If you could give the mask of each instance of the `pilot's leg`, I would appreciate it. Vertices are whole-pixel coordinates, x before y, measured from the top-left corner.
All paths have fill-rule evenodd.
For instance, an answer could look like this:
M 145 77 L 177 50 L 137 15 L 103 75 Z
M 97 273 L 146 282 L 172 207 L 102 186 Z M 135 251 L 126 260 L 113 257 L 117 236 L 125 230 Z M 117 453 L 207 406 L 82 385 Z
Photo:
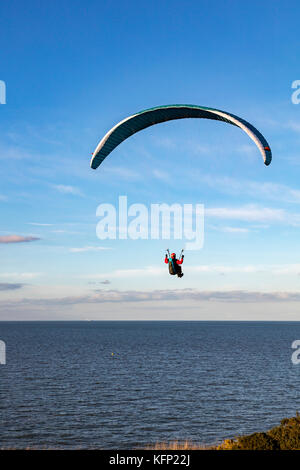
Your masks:
M 181 278 L 183 275 L 181 266 L 177 265 L 177 276 Z

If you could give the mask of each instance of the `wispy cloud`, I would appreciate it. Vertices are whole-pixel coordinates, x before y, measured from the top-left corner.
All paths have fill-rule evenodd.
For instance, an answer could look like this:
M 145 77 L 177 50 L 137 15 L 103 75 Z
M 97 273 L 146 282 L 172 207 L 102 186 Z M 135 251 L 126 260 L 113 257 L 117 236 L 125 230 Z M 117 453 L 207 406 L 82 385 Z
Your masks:
M 258 265 L 260 264 L 252 265 L 235 266 L 233 265 L 207 265 L 193 266 L 188 269 L 193 272 L 215 273 L 252 273 L 256 274 L 259 273 L 263 273 L 281 276 L 284 275 L 300 275 L 300 264 L 294 263 L 296 264 L 270 265 Z
M 233 274 L 237 273 L 254 274 L 261 273 L 277 275 L 296 275 L 300 274 L 300 264 L 294 264 L 272 265 L 262 265 L 258 264 L 252 265 L 218 265 L 212 264 L 208 265 L 188 266 L 188 273 L 200 273 Z M 146 266 L 146 267 L 127 269 L 121 269 L 109 272 L 104 272 L 80 276 L 80 278 L 91 279 L 89 278 L 98 279 L 116 279 L 129 278 L 156 277 L 160 275 L 165 275 L 166 271 L 165 266 Z
M 89 281 L 88 284 L 91 285 L 96 285 L 100 284 L 105 285 L 110 285 L 111 283 L 111 281 L 110 281 L 106 279 L 107 280 L 101 281 Z
M 241 220 L 249 222 L 282 222 L 287 220 L 287 214 L 285 210 L 281 209 L 276 209 L 264 207 L 262 208 L 257 206 L 251 205 L 246 205 L 239 207 L 225 207 L 205 208 L 205 216 L 209 217 L 225 219 L 232 219 Z M 299 215 L 298 218 L 299 221 Z
M 244 154 L 255 155 L 256 157 L 257 153 L 257 149 L 255 145 L 248 144 L 244 144 L 239 146 L 234 149 L 233 150 L 233 151 Z
M 216 218 L 214 219 L 237 220 L 252 223 L 256 222 L 264 225 L 256 226 L 252 224 L 252 228 L 269 228 L 264 224 L 283 224 L 287 226 L 291 226 L 298 227 L 300 224 L 300 213 L 290 212 L 284 209 L 265 207 L 261 207 L 257 205 L 249 204 L 244 206 L 234 207 L 223 207 L 205 208 L 205 217 Z
M 106 167 L 102 169 L 102 173 L 105 175 L 110 176 L 114 178 L 116 177 L 126 181 L 138 181 L 142 178 L 141 177 L 138 173 L 130 169 L 129 169 L 122 167 Z
M 300 133 L 300 125 L 299 121 L 290 121 L 284 126 L 298 133 Z
M 28 160 L 33 158 L 33 154 L 24 150 L 24 146 L 20 144 L 19 146 L 5 146 L 1 145 L 0 148 L 0 159 L 6 159 L 10 161 L 19 160 Z
M 267 292 L 240 290 L 200 291 L 196 289 L 187 289 L 142 291 L 130 290 L 125 291 L 96 289 L 93 294 L 87 295 L 56 298 L 33 299 L 27 298 L 9 303 L 5 302 L 6 305 L 10 305 L 12 307 L 33 305 L 47 306 L 56 305 L 63 306 L 81 304 L 114 303 L 141 302 L 152 302 L 185 301 L 205 302 L 242 303 L 271 302 L 300 302 L 300 292 L 290 292 L 286 291 L 278 292 Z
M 62 234 L 82 234 L 82 232 L 78 231 L 62 229 L 58 229 L 54 230 L 51 230 L 51 233 Z
M 55 224 L 45 223 L 40 223 L 32 222 L 28 222 L 28 225 L 39 226 L 52 226 Z
M 168 182 L 172 181 L 169 176 L 166 172 L 160 170 L 154 169 L 152 173 L 155 178 L 165 182 L 166 182 L 170 183 Z
M 0 273 L 0 277 L 2 278 L 25 279 L 33 279 L 41 276 L 44 273 L 36 272 L 14 272 L 6 273 L 8 272 L 4 273 Z
M 13 235 L 9 235 L 7 236 L 0 236 L 0 244 L 16 243 L 20 243 L 29 242 L 40 240 L 40 238 L 31 236 L 25 236 Z
M 230 233 L 248 233 L 249 231 L 250 230 L 246 228 L 232 227 L 223 227 L 222 230 L 223 232 Z
M 8 291 L 20 289 L 25 286 L 25 284 L 19 283 L 0 283 L 0 291 Z
M 220 273 L 224 274 L 237 273 L 255 273 L 269 271 L 274 268 L 269 266 L 249 265 L 240 266 L 220 265 L 200 265 L 198 266 L 194 266 L 189 269 L 193 272 L 204 273 Z
M 80 189 L 74 186 L 59 184 L 57 185 L 53 185 L 53 188 L 57 190 L 57 191 L 61 193 L 66 194 L 74 195 L 83 197 L 84 195 Z
M 242 179 L 237 179 L 224 176 L 213 175 L 198 173 L 196 170 L 190 177 L 195 178 L 205 184 L 206 184 L 215 190 L 225 193 L 229 195 L 244 196 L 246 195 L 258 199 L 266 201 L 267 200 L 296 204 L 300 204 L 300 190 L 280 183 L 254 181 Z
M 86 246 L 84 247 L 72 248 L 71 247 L 69 251 L 74 253 L 85 252 L 92 252 L 108 250 L 112 249 L 110 247 L 94 246 Z
M 161 274 L 165 274 L 166 268 L 157 266 L 146 266 L 146 267 L 127 269 L 121 269 L 110 272 L 103 273 L 97 274 L 83 275 L 84 278 L 92 278 L 96 279 L 107 278 L 116 278 L 141 277 L 156 276 Z

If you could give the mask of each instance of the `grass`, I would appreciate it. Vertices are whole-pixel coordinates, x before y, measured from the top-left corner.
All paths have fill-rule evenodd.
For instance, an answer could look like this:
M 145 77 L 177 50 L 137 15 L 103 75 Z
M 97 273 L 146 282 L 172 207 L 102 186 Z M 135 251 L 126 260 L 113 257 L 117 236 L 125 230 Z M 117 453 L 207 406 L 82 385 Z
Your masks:
M 147 447 L 147 450 L 205 450 L 213 448 L 211 447 L 200 444 L 198 444 L 188 440 L 182 441 L 175 440 L 175 441 L 166 442 L 162 442 L 156 443 L 152 446 Z
M 300 450 L 300 414 L 297 412 L 295 417 L 283 419 L 280 424 L 265 432 L 258 432 L 248 435 L 244 435 L 238 436 L 232 439 L 226 439 L 221 444 L 213 446 L 206 446 L 201 444 L 197 444 L 187 440 L 183 441 L 174 441 L 157 443 L 153 446 L 149 446 L 148 449 L 157 450 L 272 450 Z

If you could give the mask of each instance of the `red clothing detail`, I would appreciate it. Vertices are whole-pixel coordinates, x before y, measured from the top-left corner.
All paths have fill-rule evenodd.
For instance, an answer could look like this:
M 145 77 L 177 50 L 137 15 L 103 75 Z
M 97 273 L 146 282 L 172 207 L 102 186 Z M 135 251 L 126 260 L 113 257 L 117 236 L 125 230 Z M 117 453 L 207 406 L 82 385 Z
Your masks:
M 176 259 L 176 263 L 179 265 L 181 265 L 183 263 L 183 259 L 179 260 L 180 259 Z M 165 259 L 165 263 L 167 264 L 169 263 L 169 259 L 166 255 Z

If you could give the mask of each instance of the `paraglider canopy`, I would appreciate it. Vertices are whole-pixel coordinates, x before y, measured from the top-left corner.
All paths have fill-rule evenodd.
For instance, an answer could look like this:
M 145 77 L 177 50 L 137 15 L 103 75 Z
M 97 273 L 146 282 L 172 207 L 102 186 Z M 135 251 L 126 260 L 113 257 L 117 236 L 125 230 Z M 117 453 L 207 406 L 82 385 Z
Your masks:
M 186 118 L 201 118 L 222 121 L 239 127 L 246 132 L 249 137 L 254 141 L 261 153 L 265 165 L 270 165 L 272 158 L 271 148 L 264 137 L 256 128 L 246 121 L 230 113 L 216 109 L 193 105 L 173 105 L 161 106 L 145 110 L 128 117 L 117 124 L 103 137 L 96 148 L 91 161 L 91 168 L 96 169 L 109 154 L 121 143 L 129 137 L 139 131 L 156 124 L 172 120 Z

